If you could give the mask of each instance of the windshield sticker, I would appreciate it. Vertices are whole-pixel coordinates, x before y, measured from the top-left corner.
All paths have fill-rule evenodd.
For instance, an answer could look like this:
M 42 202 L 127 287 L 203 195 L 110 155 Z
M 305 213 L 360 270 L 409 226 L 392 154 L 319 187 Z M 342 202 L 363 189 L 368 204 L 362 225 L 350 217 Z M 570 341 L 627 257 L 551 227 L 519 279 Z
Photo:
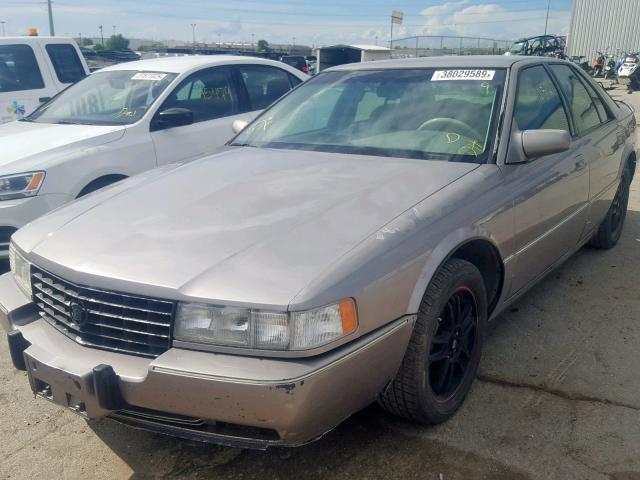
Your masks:
M 489 80 L 489 81 L 493 79 L 495 74 L 495 70 L 465 69 L 457 69 L 453 70 L 439 70 L 434 72 L 430 81 L 468 80 L 474 80 L 478 81 Z
M 139 80 L 156 81 L 160 81 L 164 79 L 167 75 L 166 73 L 148 72 L 139 72 L 132 76 L 130 80 Z

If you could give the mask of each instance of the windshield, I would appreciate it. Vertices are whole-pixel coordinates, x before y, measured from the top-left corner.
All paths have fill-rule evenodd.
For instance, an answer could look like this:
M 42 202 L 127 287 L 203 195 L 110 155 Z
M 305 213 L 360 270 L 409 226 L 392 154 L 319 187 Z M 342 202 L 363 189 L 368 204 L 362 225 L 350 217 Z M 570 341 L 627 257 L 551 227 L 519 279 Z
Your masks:
M 41 123 L 103 125 L 124 125 L 133 123 L 142 118 L 152 104 L 174 79 L 177 74 L 160 72 L 120 71 L 96 72 L 65 90 L 24 119 Z
M 282 148 L 423 159 L 440 159 L 458 161 L 486 162 L 489 153 L 492 133 L 500 103 L 505 75 L 505 70 L 451 69 L 391 69 L 366 71 L 325 72 L 305 83 L 267 110 L 233 140 L 231 144 L 257 147 Z

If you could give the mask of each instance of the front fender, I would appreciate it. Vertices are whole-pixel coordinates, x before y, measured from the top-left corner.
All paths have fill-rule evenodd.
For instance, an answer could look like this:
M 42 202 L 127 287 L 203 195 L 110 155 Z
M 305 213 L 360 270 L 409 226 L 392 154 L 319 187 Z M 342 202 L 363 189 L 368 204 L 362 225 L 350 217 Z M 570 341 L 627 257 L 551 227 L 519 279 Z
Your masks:
M 407 307 L 407 313 L 411 312 L 413 313 L 418 312 L 422 299 L 427 288 L 433 277 L 438 270 L 446 261 L 454 256 L 455 252 L 468 243 L 475 240 L 482 240 L 491 243 L 500 256 L 504 264 L 504 256 L 500 249 L 496 240 L 490 232 L 478 225 L 472 225 L 459 228 L 451 232 L 439 242 L 437 246 L 427 256 L 416 282 Z M 504 283 L 502 288 L 502 292 L 509 291 L 511 276 L 507 274 L 506 264 L 505 266 Z

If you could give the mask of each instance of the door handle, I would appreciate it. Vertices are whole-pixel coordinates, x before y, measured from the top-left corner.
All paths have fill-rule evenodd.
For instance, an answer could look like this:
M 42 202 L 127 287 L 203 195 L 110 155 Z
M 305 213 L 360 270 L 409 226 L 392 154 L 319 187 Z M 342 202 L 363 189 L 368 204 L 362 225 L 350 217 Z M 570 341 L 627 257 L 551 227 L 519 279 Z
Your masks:
M 51 101 L 51 97 L 40 97 L 39 100 L 40 103 L 44 103 L 49 101 L 50 99 Z
M 585 169 L 587 165 L 587 164 L 583 157 L 576 157 L 575 167 L 576 171 L 581 171 Z

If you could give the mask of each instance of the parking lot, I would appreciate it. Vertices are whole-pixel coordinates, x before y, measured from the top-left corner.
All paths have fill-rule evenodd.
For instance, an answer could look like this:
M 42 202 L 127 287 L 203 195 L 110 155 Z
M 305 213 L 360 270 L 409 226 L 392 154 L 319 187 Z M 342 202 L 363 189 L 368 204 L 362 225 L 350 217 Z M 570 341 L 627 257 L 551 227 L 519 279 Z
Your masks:
M 640 175 L 635 176 L 624 235 L 616 248 L 606 252 L 585 248 L 545 279 L 491 325 L 477 381 L 466 404 L 450 422 L 430 428 L 412 425 L 371 405 L 316 443 L 296 449 L 273 449 L 261 452 L 192 443 L 128 428 L 108 420 L 87 424 L 84 420 L 32 396 L 24 373 L 12 370 L 5 342 L 0 344 L 0 460 L 0 478 L 228 478 L 256 479 L 343 478 L 416 478 L 442 480 L 475 478 L 508 479 L 516 478 L 640 479 L 640 351 L 637 347 L 640 336 Z M 613 94 L 640 109 L 640 92 L 629 95 L 618 89 Z

